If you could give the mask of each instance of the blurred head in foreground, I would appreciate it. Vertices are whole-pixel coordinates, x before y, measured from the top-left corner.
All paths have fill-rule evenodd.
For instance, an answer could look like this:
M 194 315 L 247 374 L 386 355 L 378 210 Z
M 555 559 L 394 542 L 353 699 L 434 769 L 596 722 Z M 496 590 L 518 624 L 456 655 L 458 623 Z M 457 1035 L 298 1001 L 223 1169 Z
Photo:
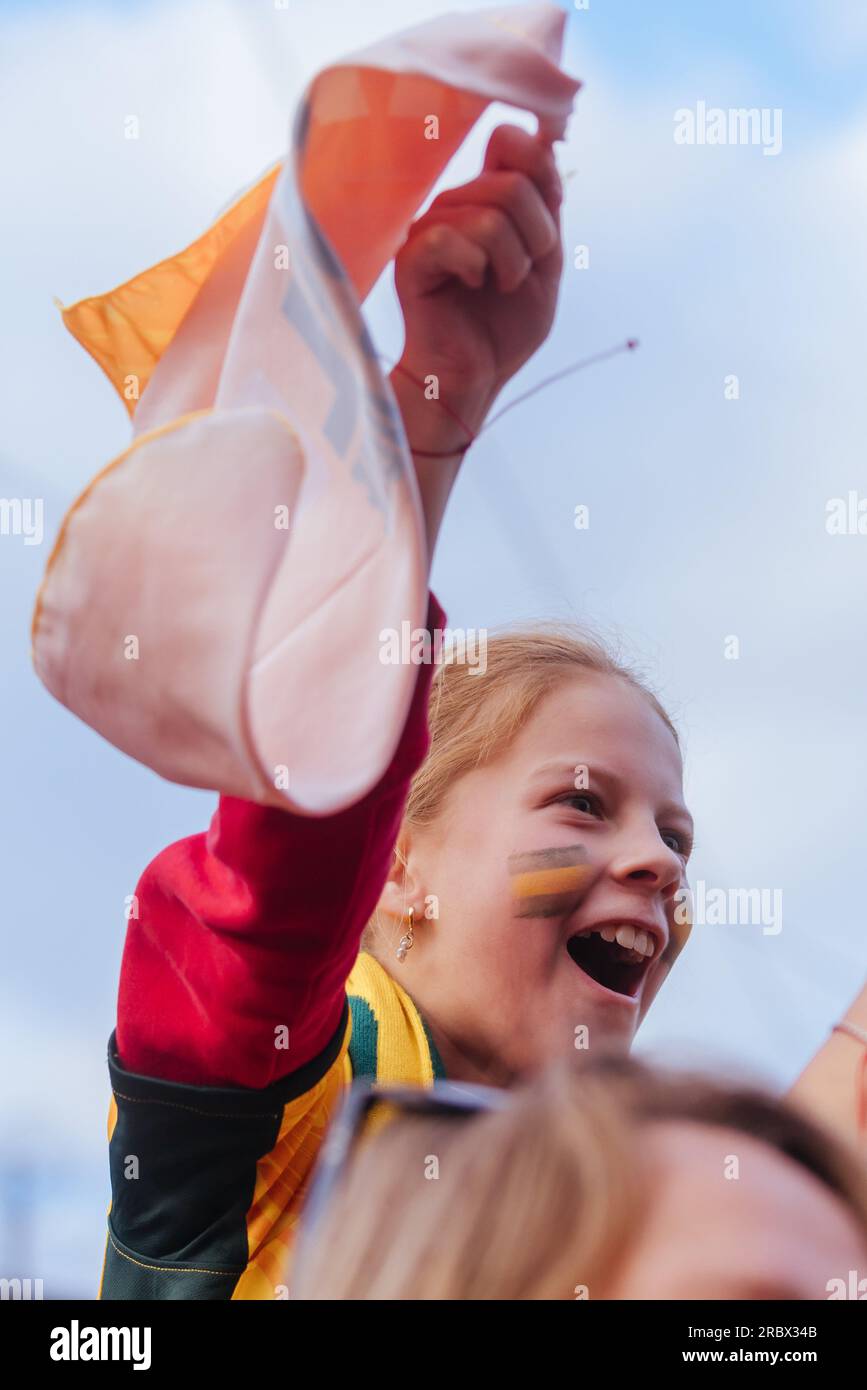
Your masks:
M 295 1274 L 293 1297 L 318 1299 L 826 1299 L 856 1271 L 867 1276 L 867 1176 L 855 1155 L 796 1110 L 752 1088 L 654 1071 L 627 1059 L 610 1057 L 576 1070 L 557 1066 L 532 1086 L 515 1091 L 505 1108 L 469 1115 L 399 1115 L 360 1143 Z

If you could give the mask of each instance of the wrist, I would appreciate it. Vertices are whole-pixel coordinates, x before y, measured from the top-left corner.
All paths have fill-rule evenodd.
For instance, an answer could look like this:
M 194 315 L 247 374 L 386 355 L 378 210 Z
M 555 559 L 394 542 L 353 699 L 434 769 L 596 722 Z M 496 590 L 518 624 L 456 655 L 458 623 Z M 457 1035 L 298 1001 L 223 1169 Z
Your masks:
M 465 454 L 472 441 L 471 424 L 447 413 L 436 398 L 427 398 L 423 378 L 417 377 L 414 371 L 399 364 L 391 373 L 390 379 L 401 414 L 412 457 L 422 507 L 429 564 L 432 557 L 449 497 Z
M 479 433 L 496 392 L 475 387 L 471 390 L 444 387 L 441 378 L 404 358 L 393 368 L 390 379 L 401 413 L 410 448 L 414 455 L 435 458 L 461 458 Z

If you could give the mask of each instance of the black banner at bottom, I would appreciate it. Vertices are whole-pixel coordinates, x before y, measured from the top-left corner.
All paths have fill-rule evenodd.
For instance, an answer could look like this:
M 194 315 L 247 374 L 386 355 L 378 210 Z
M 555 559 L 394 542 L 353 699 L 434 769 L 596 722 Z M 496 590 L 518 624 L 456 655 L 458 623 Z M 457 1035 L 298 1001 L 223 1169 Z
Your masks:
M 576 1374 L 586 1355 L 609 1358 L 612 1371 L 716 1365 L 812 1366 L 823 1372 L 857 1369 L 867 1346 L 867 1319 L 859 1301 L 756 1303 L 583 1302 L 565 1305 L 508 1305 L 507 1321 L 501 1324 L 502 1304 L 473 1305 L 466 1323 L 458 1305 L 438 1309 L 434 1326 L 431 1307 L 396 1304 L 372 1314 L 369 1306 L 329 1308 L 326 1340 L 315 1305 L 211 1302 L 113 1303 L 5 1301 L 2 1320 L 7 1361 L 52 1375 L 93 1374 L 101 1368 L 162 1375 L 242 1372 L 250 1381 L 279 1368 L 289 1377 L 302 1373 L 294 1358 L 301 1357 L 308 1378 L 310 1362 L 332 1372 L 349 1347 L 334 1336 L 340 1324 L 359 1335 L 353 1354 L 368 1359 L 380 1340 L 389 1365 L 392 1353 L 404 1339 L 418 1372 L 428 1375 L 440 1365 L 453 1371 L 457 1356 L 465 1369 L 473 1348 L 490 1371 L 502 1355 L 515 1355 L 515 1334 L 545 1332 L 534 1359 L 544 1350 L 544 1364 L 559 1353 L 577 1357 Z M 451 1316 L 460 1343 L 449 1341 Z M 595 1347 L 583 1339 L 601 1337 Z

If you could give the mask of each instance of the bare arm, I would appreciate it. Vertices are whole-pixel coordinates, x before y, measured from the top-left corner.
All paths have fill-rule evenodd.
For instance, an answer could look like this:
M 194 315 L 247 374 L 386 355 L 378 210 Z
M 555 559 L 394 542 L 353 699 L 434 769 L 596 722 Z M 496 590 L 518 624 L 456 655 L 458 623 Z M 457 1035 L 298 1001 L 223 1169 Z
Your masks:
M 867 1101 L 864 1094 L 867 1078 L 865 1074 L 865 1053 L 867 1045 L 856 1037 L 842 1031 L 834 1031 L 814 1056 L 792 1088 L 790 1097 L 809 1110 L 821 1121 L 839 1132 L 850 1142 L 855 1141 L 867 1150 L 867 1135 L 859 1122 L 859 1114 L 863 1114 Z M 866 984 L 840 1020 L 863 1031 L 867 1031 L 867 985 Z
M 391 378 L 413 457 L 425 515 L 429 555 L 433 554 L 440 524 L 469 439 L 477 435 L 497 394 L 548 337 L 556 306 L 563 261 L 559 223 L 562 188 L 550 142 L 506 124 L 492 132 L 481 174 L 469 183 L 442 193 L 414 224 L 395 261 L 395 282 L 405 324 L 405 344 L 401 361 Z

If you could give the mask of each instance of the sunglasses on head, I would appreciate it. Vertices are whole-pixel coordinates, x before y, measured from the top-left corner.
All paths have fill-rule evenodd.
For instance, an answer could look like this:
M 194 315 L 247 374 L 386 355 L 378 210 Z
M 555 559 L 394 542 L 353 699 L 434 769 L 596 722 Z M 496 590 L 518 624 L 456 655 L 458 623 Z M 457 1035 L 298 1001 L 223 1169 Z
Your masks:
M 362 1139 L 386 1124 L 403 1116 L 465 1118 L 503 1109 L 509 1104 L 509 1093 L 492 1087 L 437 1080 L 427 1087 L 379 1085 L 374 1078 L 363 1078 L 353 1082 L 330 1126 L 316 1165 L 299 1224 L 292 1264 L 294 1278 L 321 1235 L 324 1217 Z

